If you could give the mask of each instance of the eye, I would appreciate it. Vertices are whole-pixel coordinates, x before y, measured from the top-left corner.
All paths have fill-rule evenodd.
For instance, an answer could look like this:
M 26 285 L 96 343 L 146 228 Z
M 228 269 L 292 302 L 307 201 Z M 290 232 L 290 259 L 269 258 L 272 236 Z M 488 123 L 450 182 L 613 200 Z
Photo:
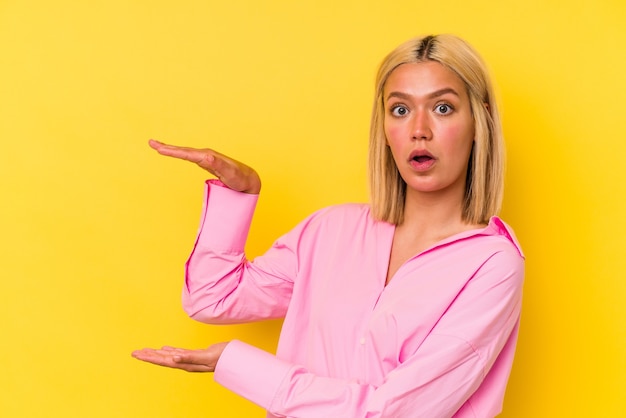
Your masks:
M 390 108 L 390 112 L 393 116 L 398 117 L 402 117 L 407 115 L 409 111 L 404 105 L 395 105 Z
M 438 104 L 435 108 L 435 113 L 442 115 L 446 115 L 452 112 L 453 110 L 452 106 L 448 104 Z

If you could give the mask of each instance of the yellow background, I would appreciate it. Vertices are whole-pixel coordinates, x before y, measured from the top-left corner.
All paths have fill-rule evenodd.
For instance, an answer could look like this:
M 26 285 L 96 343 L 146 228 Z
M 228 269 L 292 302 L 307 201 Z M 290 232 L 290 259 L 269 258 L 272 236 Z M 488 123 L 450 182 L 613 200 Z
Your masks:
M 626 234 L 626 53 L 626 6 L 622 0 L 564 1 L 315 1 L 89 0 L 0 1 L 0 339 L 0 416 L 5 417 L 261 417 L 263 411 L 216 385 L 210 376 L 151 367 L 130 358 L 131 349 L 166 344 L 197 347 L 235 337 L 273 351 L 280 323 L 276 322 L 226 327 L 205 326 L 188 319 L 179 307 L 183 265 L 195 237 L 204 176 L 195 166 L 157 156 L 145 144 L 149 138 L 190 146 L 214 148 L 254 165 L 262 175 L 264 186 L 248 247 L 250 255 L 259 254 L 276 238 L 313 210 L 334 203 L 366 200 L 366 146 L 374 74 L 381 57 L 403 40 L 418 34 L 452 32 L 469 40 L 487 60 L 498 86 L 508 147 L 507 191 L 502 215 L 515 229 L 528 257 L 521 339 L 505 403 L 504 417 L 622 417 L 626 415 L 626 255 L 624 241 Z

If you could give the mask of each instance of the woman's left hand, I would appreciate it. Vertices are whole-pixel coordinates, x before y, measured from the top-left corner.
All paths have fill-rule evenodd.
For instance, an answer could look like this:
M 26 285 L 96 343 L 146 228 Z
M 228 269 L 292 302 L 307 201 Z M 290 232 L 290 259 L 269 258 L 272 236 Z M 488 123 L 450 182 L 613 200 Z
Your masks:
M 166 367 L 175 368 L 191 372 L 214 372 L 219 359 L 228 342 L 223 342 L 211 346 L 205 349 L 191 350 L 166 346 L 159 349 L 145 348 L 141 350 L 134 351 L 132 355 L 135 359 Z

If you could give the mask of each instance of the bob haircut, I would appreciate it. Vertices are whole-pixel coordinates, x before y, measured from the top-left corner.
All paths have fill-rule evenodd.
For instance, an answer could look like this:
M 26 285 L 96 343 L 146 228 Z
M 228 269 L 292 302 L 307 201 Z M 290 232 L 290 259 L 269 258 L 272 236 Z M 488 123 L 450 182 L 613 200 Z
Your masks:
M 375 96 L 371 120 L 369 152 L 369 174 L 372 214 L 375 219 L 398 225 L 403 222 L 406 191 L 406 184 L 400 175 L 387 142 L 384 130 L 384 118 L 385 114 L 383 93 L 386 82 L 392 71 L 402 64 L 435 61 L 453 71 L 465 84 L 469 98 L 474 125 L 474 142 L 468 166 L 462 216 L 464 223 L 479 224 L 487 223 L 490 217 L 496 215 L 500 210 L 503 192 L 504 146 L 501 126 L 492 86 L 485 64 L 475 50 L 463 40 L 455 36 L 444 34 L 440 35 L 414 38 L 400 45 L 387 56 L 381 64 L 376 77 Z

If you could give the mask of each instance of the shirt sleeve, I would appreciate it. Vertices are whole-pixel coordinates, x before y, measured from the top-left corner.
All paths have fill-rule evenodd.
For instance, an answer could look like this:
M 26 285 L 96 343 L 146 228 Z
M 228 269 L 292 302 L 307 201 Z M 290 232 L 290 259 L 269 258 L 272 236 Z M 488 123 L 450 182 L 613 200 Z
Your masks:
M 463 289 L 420 346 L 411 356 L 386 376 L 384 382 L 377 387 L 361 382 L 317 376 L 299 365 L 286 363 L 267 353 L 238 341 L 230 342 L 217 365 L 215 376 L 217 382 L 263 407 L 276 416 L 303 418 L 336 417 L 369 418 L 452 417 L 462 408 L 468 407 L 466 402 L 477 390 L 491 370 L 498 367 L 497 360 L 501 353 L 512 354 L 510 348 L 504 349 L 507 344 L 514 349 L 520 312 L 523 275 L 523 260 L 516 251 L 503 251 L 492 255 L 481 267 Z M 510 363 L 503 368 L 507 379 Z M 491 417 L 500 411 L 491 411 Z
M 293 282 L 297 269 L 297 261 L 289 237 L 296 235 L 297 231 L 274 245 L 265 255 L 254 262 L 247 260 L 244 251 L 245 244 L 258 198 L 258 195 L 236 192 L 215 181 L 208 181 L 205 190 L 205 195 L 198 235 L 192 252 L 186 264 L 185 281 L 182 298 L 183 307 L 189 316 L 199 321 L 209 323 L 235 323 L 283 317 L 291 297 Z

